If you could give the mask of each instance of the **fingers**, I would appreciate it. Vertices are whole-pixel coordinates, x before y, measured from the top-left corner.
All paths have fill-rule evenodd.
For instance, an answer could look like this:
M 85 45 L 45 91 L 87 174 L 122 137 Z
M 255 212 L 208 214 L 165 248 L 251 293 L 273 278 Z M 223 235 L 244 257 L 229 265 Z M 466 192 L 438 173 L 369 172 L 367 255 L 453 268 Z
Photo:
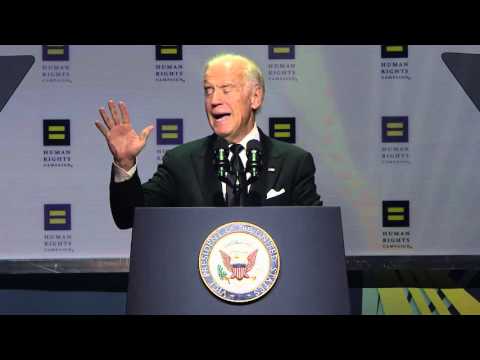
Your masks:
M 108 129 L 111 129 L 114 125 L 114 123 L 107 113 L 105 109 L 103 107 L 99 109 L 99 112 L 102 118 Z
M 118 111 L 117 107 L 114 101 L 113 100 L 109 100 L 108 103 L 109 108 L 112 115 L 113 121 L 115 125 L 119 125 L 121 122 L 120 115 Z
M 123 101 L 120 101 L 119 104 L 119 106 L 123 122 L 124 123 L 129 124 L 131 123 L 130 119 L 126 105 Z
M 146 142 L 151 133 L 155 126 L 151 125 L 142 130 L 141 136 L 142 140 Z
M 106 139 L 108 135 L 108 131 L 106 127 L 101 123 L 97 121 L 96 123 L 95 121 L 95 124 L 99 131 L 103 134 Z

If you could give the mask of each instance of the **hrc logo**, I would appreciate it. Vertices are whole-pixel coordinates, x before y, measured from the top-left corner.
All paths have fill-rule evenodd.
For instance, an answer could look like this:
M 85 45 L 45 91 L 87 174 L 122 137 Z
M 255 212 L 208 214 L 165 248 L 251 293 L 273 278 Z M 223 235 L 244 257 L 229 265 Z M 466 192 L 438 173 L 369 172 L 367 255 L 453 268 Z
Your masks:
M 382 143 L 408 143 L 409 139 L 408 116 L 388 116 L 386 117 L 382 117 Z
M 383 201 L 382 203 L 383 211 L 383 227 L 410 227 L 409 216 L 409 201 Z
M 182 45 L 156 45 L 156 60 L 158 61 L 173 60 L 181 60 L 183 59 L 182 50 Z
M 50 120 L 46 119 L 48 120 L 43 120 L 43 140 L 44 146 L 70 146 L 70 120 L 66 119 L 58 120 Z
M 157 119 L 156 126 L 157 124 L 157 145 L 176 145 L 183 144 L 183 119 Z
M 384 58 L 408 58 L 408 45 L 382 45 L 381 48 L 381 57 Z
M 278 140 L 290 143 L 296 143 L 295 118 L 293 117 L 270 117 L 269 120 L 269 136 Z
M 42 48 L 42 57 L 43 61 L 68 61 L 69 59 L 69 45 L 43 45 Z
M 44 231 L 61 230 L 71 230 L 71 204 L 44 204 Z
M 272 60 L 295 59 L 295 45 L 269 45 L 268 47 L 268 51 L 269 59 Z

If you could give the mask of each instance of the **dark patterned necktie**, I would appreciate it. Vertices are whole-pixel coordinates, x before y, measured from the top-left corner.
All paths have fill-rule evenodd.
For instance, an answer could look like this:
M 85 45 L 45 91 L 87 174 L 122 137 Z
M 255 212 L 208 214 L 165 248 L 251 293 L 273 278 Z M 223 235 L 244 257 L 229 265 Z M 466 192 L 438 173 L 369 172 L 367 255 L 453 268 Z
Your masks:
M 245 172 L 243 164 L 239 155 L 244 149 L 242 145 L 238 144 L 234 144 L 229 148 L 233 155 L 230 161 L 231 171 L 227 176 L 234 185 L 236 178 L 242 192 L 240 193 L 243 195 L 238 194 L 234 194 L 233 188 L 227 185 L 227 202 L 228 206 L 240 206 L 244 204 L 244 192 L 243 190 L 245 186 Z M 236 177 L 236 173 L 238 176 Z

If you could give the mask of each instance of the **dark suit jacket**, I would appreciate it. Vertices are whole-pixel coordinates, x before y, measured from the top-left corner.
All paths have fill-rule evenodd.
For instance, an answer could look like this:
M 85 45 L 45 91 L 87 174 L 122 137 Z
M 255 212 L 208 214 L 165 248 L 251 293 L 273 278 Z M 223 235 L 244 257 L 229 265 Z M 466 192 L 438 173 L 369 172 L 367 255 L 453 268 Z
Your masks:
M 213 163 L 213 145 L 217 135 L 213 134 L 207 137 L 184 144 L 166 152 L 163 161 L 151 179 L 142 185 L 137 171 L 130 180 L 120 183 L 114 183 L 113 167 L 110 185 L 110 202 L 112 214 L 118 228 L 125 229 L 133 226 L 134 207 L 146 206 L 163 207 L 169 206 L 186 207 L 199 207 L 226 206 L 223 196 L 221 183 L 215 174 Z M 264 167 L 259 179 L 251 185 L 247 201 L 247 206 L 301 206 L 322 205 L 314 180 L 315 167 L 312 155 L 296 146 L 267 137 L 259 128 L 263 151 Z M 283 194 L 266 200 L 266 193 L 273 188 L 276 192 L 285 189 Z M 267 171 L 273 167 L 274 171 Z

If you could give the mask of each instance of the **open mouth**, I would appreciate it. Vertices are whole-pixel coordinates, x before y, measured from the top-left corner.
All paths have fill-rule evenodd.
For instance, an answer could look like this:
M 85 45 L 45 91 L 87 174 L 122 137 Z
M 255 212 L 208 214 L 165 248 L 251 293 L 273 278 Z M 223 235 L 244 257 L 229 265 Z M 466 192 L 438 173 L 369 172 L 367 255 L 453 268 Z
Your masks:
M 216 114 L 212 114 L 212 115 L 216 122 L 220 122 L 224 121 L 229 118 L 229 116 L 232 114 L 228 113 L 220 113 Z

